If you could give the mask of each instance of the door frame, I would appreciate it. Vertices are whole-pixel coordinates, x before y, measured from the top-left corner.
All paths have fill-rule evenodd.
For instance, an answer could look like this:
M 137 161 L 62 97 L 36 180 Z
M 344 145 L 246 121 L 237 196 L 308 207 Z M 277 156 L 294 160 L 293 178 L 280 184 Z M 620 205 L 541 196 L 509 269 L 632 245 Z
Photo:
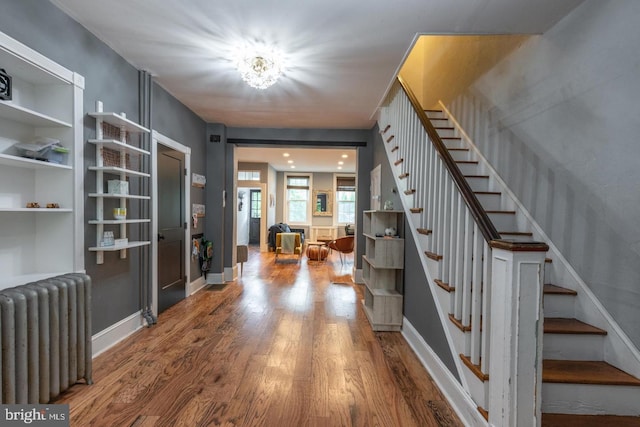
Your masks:
M 151 195 L 152 199 L 151 224 L 151 278 L 152 290 L 151 294 L 152 302 L 152 310 L 154 315 L 158 316 L 158 294 L 157 290 L 158 278 L 158 243 L 157 239 L 158 231 L 158 184 L 157 180 L 158 170 L 158 164 L 157 160 L 158 150 L 158 144 L 170 148 L 183 154 L 185 158 L 185 165 L 186 173 L 184 181 L 184 212 L 187 225 L 185 230 L 184 241 L 185 245 L 184 252 L 185 274 L 187 279 L 185 285 L 185 298 L 189 296 L 191 292 L 190 273 L 190 256 L 191 252 L 190 248 L 191 242 L 190 234 L 191 230 L 190 193 L 190 161 L 191 149 L 188 147 L 152 129 L 151 148 Z

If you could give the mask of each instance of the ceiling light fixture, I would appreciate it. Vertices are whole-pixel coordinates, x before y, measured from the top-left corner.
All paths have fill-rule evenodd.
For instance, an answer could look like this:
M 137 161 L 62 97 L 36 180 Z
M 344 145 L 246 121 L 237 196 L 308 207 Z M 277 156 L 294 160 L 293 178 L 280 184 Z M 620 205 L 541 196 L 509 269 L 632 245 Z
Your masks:
M 285 152 L 284 154 L 283 152 L 283 157 L 288 157 L 291 155 L 287 152 Z
M 279 78 L 283 72 L 282 56 L 273 48 L 261 47 L 256 47 L 252 48 L 247 48 L 238 54 L 235 64 L 242 78 L 249 86 L 259 89 L 265 89 L 273 85 Z
M 338 161 L 339 166 L 340 165 L 343 165 L 345 163 L 342 161 Z
M 348 155 L 346 154 L 342 154 L 341 157 L 344 158 L 348 158 Z

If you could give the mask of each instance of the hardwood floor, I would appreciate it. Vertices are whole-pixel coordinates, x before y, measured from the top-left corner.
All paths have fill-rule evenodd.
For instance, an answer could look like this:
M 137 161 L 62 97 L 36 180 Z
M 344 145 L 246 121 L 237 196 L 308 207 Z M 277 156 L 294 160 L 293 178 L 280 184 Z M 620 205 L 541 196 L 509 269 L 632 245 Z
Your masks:
M 251 251 L 242 277 L 218 290 L 202 290 L 163 313 L 155 326 L 141 330 L 94 360 L 94 386 L 75 385 L 55 403 L 69 403 L 72 426 L 341 426 L 458 426 L 462 425 L 429 376 L 399 333 L 373 333 L 361 308 L 362 286 L 353 284 L 350 278 L 353 256 L 342 266 L 336 252 L 324 263 L 308 264 L 305 256 L 300 263 L 274 263 L 274 255 Z

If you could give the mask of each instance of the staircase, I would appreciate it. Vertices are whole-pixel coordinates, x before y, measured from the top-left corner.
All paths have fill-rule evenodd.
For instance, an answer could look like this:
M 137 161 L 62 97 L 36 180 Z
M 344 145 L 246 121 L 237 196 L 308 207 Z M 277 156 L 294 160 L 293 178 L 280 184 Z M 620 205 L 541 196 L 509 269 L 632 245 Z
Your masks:
M 640 426 L 640 358 L 638 352 L 541 230 L 443 106 L 443 110 L 425 110 L 426 116 L 501 238 L 513 242 L 548 242 L 550 250 L 544 263 L 543 309 L 544 313 L 542 348 L 542 378 L 541 405 L 543 426 Z M 436 296 L 443 311 L 448 313 L 448 326 L 456 353 L 460 355 L 468 390 L 484 417 L 488 419 L 488 367 L 476 356 L 470 356 L 470 335 L 477 324 L 486 327 L 479 314 L 470 319 L 468 311 L 457 309 L 462 297 L 455 292 L 473 293 L 477 291 L 456 289 L 461 277 L 452 269 L 452 261 L 446 259 L 457 254 L 455 247 L 449 247 L 446 242 L 431 242 L 438 226 L 451 225 L 442 215 L 424 219 L 424 211 L 431 203 L 420 191 L 420 179 L 411 179 L 420 169 L 433 166 L 423 148 L 406 148 L 411 138 L 407 131 L 381 121 L 380 127 L 397 183 L 404 196 L 403 200 L 408 216 L 413 216 L 419 244 L 425 255 L 427 268 L 436 285 Z M 381 120 L 398 123 L 400 112 L 386 111 L 381 116 Z M 426 192 L 436 193 L 447 187 L 435 185 Z M 452 205 L 455 212 L 455 195 L 445 200 Z M 416 123 L 408 123 L 407 129 L 416 129 Z M 486 251 L 473 253 L 489 256 Z M 422 155 L 427 160 L 420 166 Z

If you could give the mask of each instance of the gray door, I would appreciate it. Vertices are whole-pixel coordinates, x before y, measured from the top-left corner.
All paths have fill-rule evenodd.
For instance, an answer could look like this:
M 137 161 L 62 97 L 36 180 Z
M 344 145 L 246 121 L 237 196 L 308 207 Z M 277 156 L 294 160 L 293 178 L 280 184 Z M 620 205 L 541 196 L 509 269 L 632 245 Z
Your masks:
M 185 198 L 184 193 L 184 154 L 158 145 L 158 236 L 158 313 L 162 312 L 179 301 L 185 298 L 184 231 L 185 220 L 184 215 Z
M 261 194 L 261 190 L 250 190 L 250 212 L 249 235 L 249 244 L 260 244 L 260 235 L 261 213 L 262 207 Z

